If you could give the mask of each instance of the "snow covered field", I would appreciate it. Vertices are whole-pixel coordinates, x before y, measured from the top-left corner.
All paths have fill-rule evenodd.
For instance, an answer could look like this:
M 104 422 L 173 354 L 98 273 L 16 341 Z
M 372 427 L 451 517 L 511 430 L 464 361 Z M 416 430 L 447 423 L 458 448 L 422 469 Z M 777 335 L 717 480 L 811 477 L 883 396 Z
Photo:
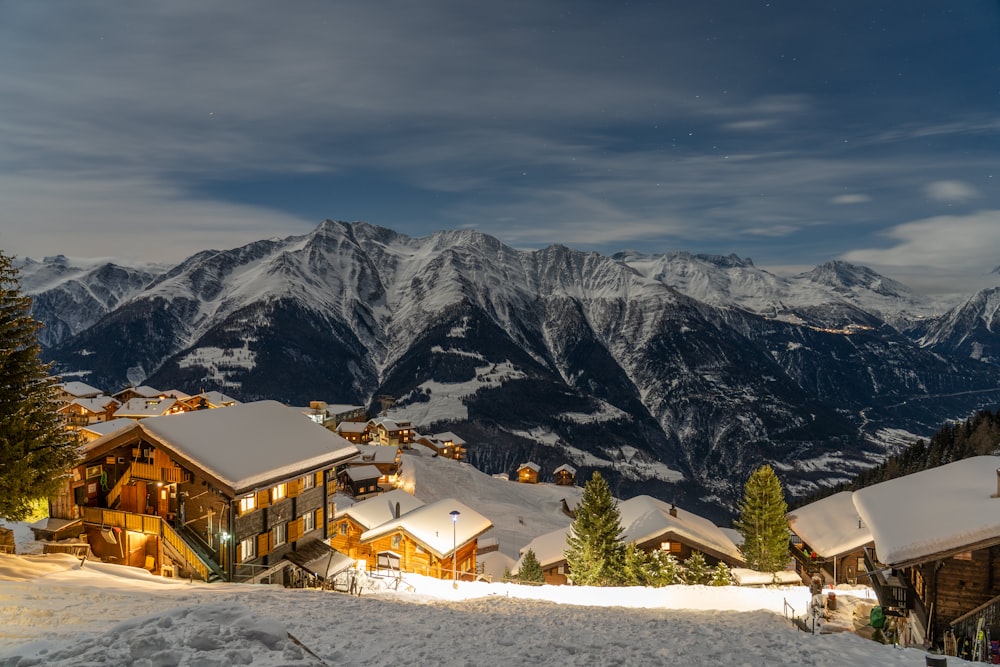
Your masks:
M 461 582 L 457 591 L 447 582 L 407 575 L 412 592 L 385 592 L 359 597 L 330 592 L 232 584 L 201 584 L 158 578 L 138 569 L 79 560 L 69 555 L 0 556 L 0 666 L 69 665 L 203 666 L 244 665 L 439 665 L 461 667 L 479 665 L 722 665 L 729 667 L 771 665 L 924 665 L 924 651 L 884 646 L 850 633 L 812 635 L 795 629 L 781 614 L 786 600 L 799 612 L 806 607 L 806 588 L 763 589 L 672 586 L 660 589 L 529 586 Z M 846 608 L 852 599 L 843 590 L 837 594 Z M 952 657 L 948 664 L 964 664 Z

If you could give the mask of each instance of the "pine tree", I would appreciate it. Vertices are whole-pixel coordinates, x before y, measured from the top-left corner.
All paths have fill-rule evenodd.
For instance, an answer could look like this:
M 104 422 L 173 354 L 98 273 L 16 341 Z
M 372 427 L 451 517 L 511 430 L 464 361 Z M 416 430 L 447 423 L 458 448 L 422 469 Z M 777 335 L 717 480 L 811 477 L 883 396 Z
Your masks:
M 545 579 L 544 572 L 533 550 L 529 548 L 524 555 L 519 569 L 518 576 L 519 581 L 531 583 L 545 583 Z
M 763 572 L 776 572 L 784 567 L 788 559 L 789 533 L 786 515 L 788 511 L 780 481 L 770 466 L 764 465 L 753 472 L 745 484 L 744 496 L 740 504 L 740 515 L 736 525 L 745 540 L 740 548 L 748 567 Z
M 49 365 L 42 363 L 36 334 L 41 325 L 30 316 L 30 299 L 20 293 L 19 274 L 11 259 L 0 250 L 0 517 L 15 521 L 22 521 L 31 514 L 34 501 L 55 493 L 77 458 L 75 441 L 62 426 L 56 412 L 54 379 L 49 374 Z
M 732 585 L 733 581 L 732 574 L 729 568 L 725 562 L 719 561 L 716 566 L 712 571 L 712 575 L 708 585 L 715 586 L 727 586 Z
M 619 585 L 624 582 L 625 548 L 621 535 L 620 512 L 605 480 L 596 470 L 585 486 L 567 541 L 568 548 L 565 554 L 573 584 L 581 585 L 608 586 Z
M 670 552 L 657 551 L 657 560 L 659 564 L 659 585 L 665 586 L 678 583 L 679 577 L 679 565 L 676 558 Z
M 701 552 L 695 551 L 684 561 L 684 582 L 690 585 L 703 584 L 708 580 L 708 571 L 706 562 L 704 556 Z
M 636 547 L 634 543 L 626 544 L 624 563 L 623 583 L 632 586 L 648 586 L 655 585 L 654 581 L 657 577 L 657 565 L 651 555 Z

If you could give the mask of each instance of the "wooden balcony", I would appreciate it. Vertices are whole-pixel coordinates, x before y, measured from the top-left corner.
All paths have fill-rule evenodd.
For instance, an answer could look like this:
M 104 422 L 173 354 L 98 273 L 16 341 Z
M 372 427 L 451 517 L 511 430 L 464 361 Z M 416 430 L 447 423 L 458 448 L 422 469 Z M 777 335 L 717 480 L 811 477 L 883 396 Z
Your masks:
M 189 481 L 189 476 L 182 468 L 158 466 L 154 463 L 144 463 L 137 461 L 133 461 L 130 466 L 129 474 L 134 479 L 172 483 L 181 483 Z
M 873 550 L 868 547 L 865 551 L 865 563 L 872 587 L 875 592 L 881 606 L 894 609 L 908 609 L 913 608 L 911 592 L 911 588 L 906 581 L 885 568 L 875 560 Z

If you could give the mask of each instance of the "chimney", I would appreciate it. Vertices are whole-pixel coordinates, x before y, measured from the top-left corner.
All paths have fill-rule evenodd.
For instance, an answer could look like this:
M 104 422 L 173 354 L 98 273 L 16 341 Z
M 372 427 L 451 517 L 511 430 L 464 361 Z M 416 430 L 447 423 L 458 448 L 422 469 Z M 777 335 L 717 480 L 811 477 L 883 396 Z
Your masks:
M 669 512 L 670 516 L 675 517 L 677 517 L 677 510 L 673 502 L 669 510 Z
M 394 518 L 399 518 L 401 513 L 400 503 L 396 501 L 394 509 Z

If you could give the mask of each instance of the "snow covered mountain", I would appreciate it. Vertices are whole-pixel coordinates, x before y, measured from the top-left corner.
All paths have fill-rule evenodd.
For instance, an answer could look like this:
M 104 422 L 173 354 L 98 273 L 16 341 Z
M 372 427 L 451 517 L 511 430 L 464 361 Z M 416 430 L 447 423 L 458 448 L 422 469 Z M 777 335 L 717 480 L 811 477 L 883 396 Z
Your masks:
M 919 336 L 919 344 L 943 354 L 961 356 L 1000 365 L 1000 287 L 979 291 L 966 302 L 950 310 L 941 317 L 927 322 L 914 329 L 914 333 Z
M 202 252 L 148 279 L 113 273 L 106 288 L 116 299 L 94 302 L 96 320 L 71 332 L 64 324 L 46 352 L 66 378 L 77 373 L 90 384 L 114 390 L 137 378 L 154 386 L 194 391 L 217 389 L 246 400 L 272 398 L 299 405 L 311 400 L 370 404 L 383 394 L 397 399 L 392 414 L 432 430 L 454 430 L 472 444 L 471 461 L 486 472 L 511 472 L 517 464 L 531 459 L 547 470 L 568 461 L 580 468 L 605 470 L 621 498 L 641 492 L 683 500 L 696 512 L 700 501 L 731 509 L 748 471 L 765 460 L 778 465 L 793 494 L 846 478 L 883 457 L 901 432 L 930 433 L 944 420 L 999 401 L 1000 368 L 968 356 L 946 354 L 908 339 L 894 323 L 929 312 L 931 305 L 904 287 L 865 268 L 834 262 L 797 277 L 779 278 L 737 257 L 602 255 L 553 246 L 534 252 L 517 251 L 480 232 L 452 231 L 417 239 L 368 224 L 326 221 L 308 235 L 261 241 L 231 250 Z M 67 283 L 25 282 L 38 303 L 80 303 L 63 295 Z M 59 324 L 78 317 L 36 307 L 38 319 Z

